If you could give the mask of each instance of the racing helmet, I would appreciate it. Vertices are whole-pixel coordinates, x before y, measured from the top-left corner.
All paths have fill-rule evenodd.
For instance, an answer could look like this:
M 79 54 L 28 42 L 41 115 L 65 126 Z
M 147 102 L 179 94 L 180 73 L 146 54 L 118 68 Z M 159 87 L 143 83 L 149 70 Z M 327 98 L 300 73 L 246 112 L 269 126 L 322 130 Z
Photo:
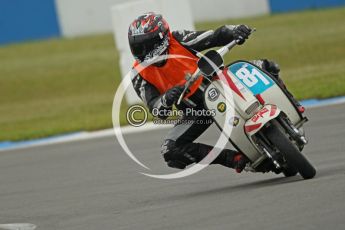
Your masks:
M 165 19 L 162 16 L 162 15 L 151 12 L 139 16 L 131 23 L 129 27 L 128 34 L 129 45 L 132 53 L 134 57 L 139 63 L 145 61 L 150 61 L 167 52 L 169 45 L 169 35 L 170 31 L 169 26 Z

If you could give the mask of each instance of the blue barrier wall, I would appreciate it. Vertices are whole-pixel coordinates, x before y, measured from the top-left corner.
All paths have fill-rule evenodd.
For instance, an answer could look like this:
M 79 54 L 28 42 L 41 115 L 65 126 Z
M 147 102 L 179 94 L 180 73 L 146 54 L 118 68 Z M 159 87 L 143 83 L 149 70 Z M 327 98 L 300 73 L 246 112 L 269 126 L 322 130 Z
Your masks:
M 269 3 L 271 10 L 272 13 L 284 12 L 300 10 L 312 9 L 328 7 L 332 7 L 341 6 L 345 5 L 345 0 L 269 0 Z
M 121 0 L 101 0 L 85 1 L 89 4 L 83 4 L 83 0 L 64 1 L 54 0 L 0 0 L 0 45 L 4 44 L 20 42 L 30 40 L 50 38 L 63 36 L 61 31 L 64 31 L 64 26 L 73 24 L 73 26 L 79 23 L 84 27 L 88 27 L 88 20 L 94 20 L 91 16 L 87 20 L 83 20 L 78 14 L 82 13 L 82 16 L 86 17 L 90 14 L 100 15 L 101 19 L 96 21 L 105 24 L 110 16 L 107 7 Z M 267 0 L 263 1 L 254 1 L 258 4 L 264 4 L 270 8 L 270 12 L 275 13 L 300 10 L 321 8 L 341 6 L 345 6 L 345 0 Z M 70 14 L 71 6 L 75 7 L 76 15 Z M 199 4 L 206 8 L 209 4 Z M 103 28 L 108 28 L 107 25 L 99 25 Z M 198 2 L 205 2 L 210 0 L 198 0 Z M 94 7 L 91 13 L 90 12 L 90 6 Z M 226 4 L 229 0 L 223 0 Z M 61 15 L 60 21 L 57 15 Z M 59 21 L 65 22 L 60 25 Z M 68 33 L 74 34 L 73 30 Z M 237 0 L 236 1 L 241 2 L 244 0 Z M 57 12 L 58 7 L 61 12 Z M 59 7 L 55 6 L 60 3 Z M 63 13 L 67 10 L 67 14 Z M 90 34 L 94 31 L 90 30 Z
M 60 36 L 60 32 L 54 0 L 0 0 L 0 44 L 12 43 L 16 42 Z

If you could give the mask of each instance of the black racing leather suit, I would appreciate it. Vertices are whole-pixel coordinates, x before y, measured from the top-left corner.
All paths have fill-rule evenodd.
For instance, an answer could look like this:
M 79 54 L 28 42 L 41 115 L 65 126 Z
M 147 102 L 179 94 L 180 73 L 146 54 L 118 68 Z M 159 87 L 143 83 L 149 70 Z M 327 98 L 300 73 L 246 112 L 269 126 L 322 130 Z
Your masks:
M 181 120 L 189 122 L 180 122 L 171 129 L 166 136 L 161 148 L 161 152 L 168 166 L 176 168 L 183 169 L 188 165 L 201 161 L 210 151 L 214 147 L 207 145 L 193 142 L 213 123 L 212 117 L 202 116 L 184 116 Z M 201 31 L 189 31 L 185 30 L 172 32 L 172 34 L 177 41 L 187 49 L 193 53 L 200 52 L 207 49 L 220 46 L 224 46 L 233 40 L 232 29 L 235 27 L 226 25 L 215 30 Z M 132 82 L 135 90 L 138 95 L 146 105 L 151 112 L 155 109 L 160 110 L 167 109 L 162 102 L 162 96 L 156 88 L 151 84 L 143 79 L 139 73 L 132 77 Z M 188 100 L 181 104 L 178 108 L 184 110 L 188 107 L 192 107 L 196 110 L 200 110 L 204 109 L 203 100 L 203 93 L 199 88 Z M 222 165 L 228 167 L 233 167 L 232 159 L 237 152 L 230 150 L 223 150 L 216 160 L 212 163 Z M 256 60 L 255 64 L 265 69 L 278 77 L 279 67 L 273 62 L 266 60 Z M 167 117 L 161 116 L 160 118 L 164 119 Z

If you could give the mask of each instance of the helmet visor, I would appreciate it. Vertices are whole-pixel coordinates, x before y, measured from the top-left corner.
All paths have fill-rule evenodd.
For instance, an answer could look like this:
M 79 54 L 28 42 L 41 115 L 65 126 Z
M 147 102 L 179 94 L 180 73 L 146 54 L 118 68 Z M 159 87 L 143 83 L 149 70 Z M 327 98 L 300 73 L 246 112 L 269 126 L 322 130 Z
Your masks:
M 140 39 L 136 39 L 137 41 L 132 43 L 131 47 L 131 51 L 133 55 L 138 61 L 142 62 L 145 60 L 149 60 L 156 57 L 160 55 L 168 48 L 169 44 L 169 40 L 168 36 L 164 36 L 163 38 L 158 37 L 160 36 L 156 36 L 148 40 L 143 41 Z

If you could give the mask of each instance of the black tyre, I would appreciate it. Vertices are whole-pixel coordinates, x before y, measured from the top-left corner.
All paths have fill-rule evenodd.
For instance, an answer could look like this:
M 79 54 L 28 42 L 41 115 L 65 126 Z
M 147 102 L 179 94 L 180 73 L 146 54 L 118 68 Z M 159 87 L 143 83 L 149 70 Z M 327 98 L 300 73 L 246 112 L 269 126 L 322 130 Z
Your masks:
M 284 173 L 285 177 L 290 177 L 295 176 L 298 172 L 298 170 L 294 167 L 288 166 L 287 168 L 283 170 L 283 175 Z
M 294 172 L 293 168 L 297 169 L 298 171 L 304 179 L 309 179 L 313 178 L 316 174 L 316 170 L 311 164 L 292 142 L 291 142 L 286 134 L 278 128 L 279 124 L 278 122 L 273 121 L 272 125 L 269 126 L 265 131 L 265 135 L 270 141 L 285 157 L 290 168 L 290 169 L 283 173 L 287 176 L 292 176 Z

